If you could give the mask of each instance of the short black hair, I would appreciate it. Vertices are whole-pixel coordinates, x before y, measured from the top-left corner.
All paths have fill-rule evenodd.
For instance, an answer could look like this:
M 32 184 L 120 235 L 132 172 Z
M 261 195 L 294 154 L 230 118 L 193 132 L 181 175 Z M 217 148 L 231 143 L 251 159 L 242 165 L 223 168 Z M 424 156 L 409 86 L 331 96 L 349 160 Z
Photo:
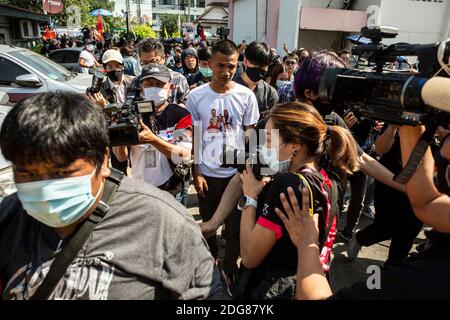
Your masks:
M 0 147 L 5 158 L 16 165 L 27 165 L 39 163 L 56 163 L 63 166 L 67 166 L 78 159 L 84 159 L 100 168 L 102 164 L 109 145 L 109 139 L 106 118 L 100 108 L 94 104 L 85 96 L 73 93 L 57 92 L 51 92 L 34 95 L 23 100 L 13 107 L 5 118 L 0 131 Z
M 271 62 L 272 53 L 269 46 L 263 42 L 254 41 L 247 46 L 244 54 L 246 59 L 251 63 L 259 67 L 269 66 Z
M 140 56 L 142 52 L 149 52 L 153 51 L 158 55 L 164 57 L 165 57 L 165 50 L 164 46 L 161 41 L 157 40 L 158 39 L 146 38 L 148 39 L 143 39 L 139 44 L 138 48 L 138 52 L 139 56 Z
M 201 61 L 207 61 L 211 56 L 211 50 L 210 52 L 209 48 L 202 48 L 197 51 L 198 56 L 198 59 Z
M 211 54 L 213 55 L 218 52 L 219 52 L 225 55 L 230 55 L 234 54 L 238 52 L 238 49 L 236 45 L 233 41 L 226 39 L 225 39 L 217 41 L 212 47 Z

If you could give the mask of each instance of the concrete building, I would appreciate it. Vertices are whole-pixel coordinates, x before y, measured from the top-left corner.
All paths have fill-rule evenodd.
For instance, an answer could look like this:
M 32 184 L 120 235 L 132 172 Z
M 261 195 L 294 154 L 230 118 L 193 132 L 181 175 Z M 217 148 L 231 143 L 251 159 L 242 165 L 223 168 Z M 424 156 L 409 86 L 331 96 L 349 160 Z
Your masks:
M 226 0 L 219 1 L 215 0 L 206 0 L 206 8 L 205 12 L 192 22 L 196 25 L 200 24 L 203 25 L 205 31 L 213 35 L 217 33 L 217 29 L 221 27 L 228 27 L 228 1 Z
M 205 0 L 156 0 L 152 1 L 148 1 L 151 3 L 144 2 L 141 7 L 148 16 L 152 17 L 152 23 L 154 31 L 159 31 L 161 23 L 161 16 L 168 15 L 166 14 L 178 16 L 179 25 L 183 19 L 186 22 L 192 22 L 200 16 L 205 12 Z
M 42 13 L 29 10 L 8 4 L 0 4 L 0 40 L 4 40 L 12 43 L 18 46 L 30 48 L 35 45 L 36 45 L 41 36 L 41 30 L 45 25 L 49 23 L 49 16 Z
M 384 41 L 386 44 L 398 42 L 423 43 L 430 43 L 444 39 L 449 35 L 450 27 L 450 0 L 303 0 L 229 0 L 229 26 L 231 30 L 231 39 L 238 43 L 244 40 L 248 42 L 255 40 L 265 41 L 281 53 L 285 42 L 290 49 L 304 47 L 310 49 L 324 49 L 339 50 L 347 46 L 346 37 L 350 35 L 359 33 L 360 29 L 368 24 L 374 24 L 399 28 L 399 34 L 397 38 Z

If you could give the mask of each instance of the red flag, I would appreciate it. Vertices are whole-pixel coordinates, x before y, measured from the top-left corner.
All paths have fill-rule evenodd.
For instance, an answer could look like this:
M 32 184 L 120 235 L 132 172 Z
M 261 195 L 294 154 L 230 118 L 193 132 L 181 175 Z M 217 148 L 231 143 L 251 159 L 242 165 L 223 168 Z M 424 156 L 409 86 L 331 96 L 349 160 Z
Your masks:
M 100 12 L 98 12 L 97 23 L 97 24 L 96 28 L 100 35 L 101 37 L 104 31 L 102 21 L 100 14 Z
M 43 35 L 43 36 L 45 39 L 46 40 L 51 38 L 51 34 L 49 29 L 48 26 L 49 25 L 46 25 L 44 34 Z

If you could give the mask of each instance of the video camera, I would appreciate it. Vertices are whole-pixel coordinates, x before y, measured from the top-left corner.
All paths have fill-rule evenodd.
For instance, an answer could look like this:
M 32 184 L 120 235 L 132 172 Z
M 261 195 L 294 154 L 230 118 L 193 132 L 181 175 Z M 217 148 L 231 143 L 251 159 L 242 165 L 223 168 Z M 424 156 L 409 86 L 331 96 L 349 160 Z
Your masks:
M 108 121 L 108 128 L 111 146 L 126 146 L 139 144 L 139 135 L 140 127 L 139 122 L 142 114 L 150 114 L 154 112 L 154 105 L 153 101 L 145 101 L 139 99 L 136 91 L 131 91 L 127 97 L 125 103 L 121 104 L 117 103 L 111 104 L 107 106 L 103 109 Z
M 375 63 L 376 67 L 375 72 L 367 72 L 344 68 L 327 68 L 322 75 L 319 87 L 319 95 L 321 100 L 326 103 L 349 105 L 358 105 L 361 117 L 376 120 L 380 120 L 399 125 L 411 125 L 428 124 L 435 121 L 446 124 L 450 122 L 450 115 L 446 107 L 432 106 L 426 103 L 423 98 L 423 89 L 433 76 L 445 72 L 440 70 L 442 64 L 448 64 L 450 55 L 450 41 L 444 41 L 440 43 L 417 45 L 402 43 L 386 46 L 381 43 L 382 38 L 394 38 L 397 34 L 393 28 L 380 28 L 370 29 L 365 27 L 361 30 L 362 36 L 372 39 L 372 43 L 355 46 L 352 50 L 352 54 L 366 59 L 371 63 Z M 383 69 L 385 65 L 396 61 L 399 56 L 416 56 L 419 61 L 418 68 L 420 73 L 388 72 Z
M 450 123 L 450 61 L 450 39 L 438 43 L 421 45 L 417 44 L 398 43 L 386 46 L 381 43 L 382 38 L 395 38 L 397 34 L 396 28 L 378 27 L 372 28 L 364 27 L 361 31 L 362 36 L 371 39 L 372 43 L 354 46 L 351 53 L 375 64 L 375 72 L 367 72 L 344 68 L 326 68 L 321 78 L 319 88 L 319 95 L 322 102 L 350 106 L 355 105 L 359 106 L 358 112 L 361 117 L 373 120 L 379 120 L 398 125 L 425 125 L 427 129 L 417 144 L 404 169 L 395 179 L 399 183 L 406 183 L 410 178 L 421 161 L 436 130 L 439 125 L 446 125 Z M 384 68 L 386 64 L 395 62 L 401 56 L 416 56 L 418 60 L 418 73 L 389 71 Z

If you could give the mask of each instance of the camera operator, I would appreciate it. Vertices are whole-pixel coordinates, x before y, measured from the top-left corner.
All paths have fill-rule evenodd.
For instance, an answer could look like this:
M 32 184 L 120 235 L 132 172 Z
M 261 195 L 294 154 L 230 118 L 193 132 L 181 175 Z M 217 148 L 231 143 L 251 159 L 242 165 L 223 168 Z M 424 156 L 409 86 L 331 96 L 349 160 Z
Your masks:
M 35 95 L 18 103 L 5 118 L 0 133 L 0 145 L 4 157 L 13 164 L 14 177 L 18 192 L 4 199 L 0 204 L 0 278 L 4 286 L 2 293 L 2 300 L 17 299 L 92 299 L 198 299 L 221 296 L 219 274 L 198 226 L 189 213 L 168 194 L 138 180 L 126 177 L 120 178 L 117 173 L 108 168 L 108 152 L 109 140 L 106 120 L 103 112 L 84 96 L 70 93 L 46 93 Z
M 337 176 L 331 172 L 327 172 L 319 166 L 319 159 L 326 154 L 334 166 L 349 174 L 357 169 L 358 159 L 356 144 L 348 130 L 337 126 L 327 126 L 322 117 L 311 105 L 300 103 L 290 103 L 276 106 L 268 115 L 266 126 L 266 144 L 260 149 L 263 160 L 275 174 L 268 183 L 265 179 L 257 181 L 249 164 L 241 177 L 243 184 L 243 197 L 238 204 L 243 211 L 241 220 L 240 243 L 242 260 L 241 267 L 252 269 L 246 290 L 250 299 L 293 299 L 295 295 L 295 287 L 297 259 L 295 247 L 286 235 L 287 231 L 275 212 L 275 208 L 282 206 L 278 195 L 289 187 L 295 190 L 308 187 L 313 205 L 312 210 L 319 214 L 319 222 L 321 249 L 322 253 L 320 257 L 324 270 L 329 271 L 330 255 L 337 229 L 338 193 Z M 278 129 L 279 135 L 274 135 L 274 129 Z
M 114 49 L 109 49 L 103 54 L 102 61 L 104 67 L 107 73 L 107 80 L 103 82 L 102 87 L 100 92 L 90 95 L 91 98 L 102 108 L 111 103 L 124 103 L 131 88 L 134 77 L 128 75 L 124 75 L 124 60 L 120 52 Z M 120 162 L 112 152 L 111 154 L 111 161 L 112 167 L 126 174 L 128 165 L 128 160 Z
M 143 120 L 140 124 L 143 130 L 139 134 L 140 144 L 130 146 L 131 173 L 134 178 L 144 181 L 163 190 L 168 191 L 181 202 L 181 196 L 183 179 L 176 175 L 172 167 L 179 164 L 181 160 L 186 161 L 190 160 L 192 144 L 192 118 L 189 112 L 183 107 L 168 102 L 169 95 L 173 88 L 169 69 L 161 64 L 149 64 L 143 69 L 140 79 L 141 90 L 145 100 L 153 102 L 155 109 L 153 114 L 143 114 Z M 126 146 L 113 147 L 113 151 L 119 161 L 125 161 L 128 157 L 128 150 Z
M 348 258 L 352 260 L 356 258 L 361 246 L 370 246 L 376 243 L 390 239 L 392 239 L 390 244 L 388 258 L 385 264 L 386 265 L 401 261 L 407 258 L 415 240 L 422 227 L 422 222 L 416 218 L 412 209 L 410 202 L 405 194 L 381 183 L 375 181 L 374 196 L 374 203 L 376 212 L 374 223 L 355 233 L 348 244 L 347 251 Z M 376 141 L 375 146 L 376 153 L 380 156 L 380 163 L 397 175 L 402 169 L 401 153 L 400 148 L 400 139 L 398 133 L 398 127 L 394 125 L 385 125 L 382 132 Z
M 138 48 L 138 52 L 140 64 L 142 68 L 150 64 L 158 64 L 165 65 L 165 53 L 164 46 L 158 39 L 144 39 L 139 43 Z M 177 104 L 184 104 L 187 96 L 189 92 L 189 86 L 185 77 L 181 74 L 170 69 L 171 82 L 173 85 L 172 91 L 170 93 L 169 98 L 169 102 Z M 133 86 L 136 91 L 140 94 L 140 77 L 136 77 Z
M 381 271 L 380 289 L 369 289 L 366 280 L 358 282 L 333 294 L 326 278 L 321 269 L 319 257 L 317 224 L 309 215 L 309 211 L 300 209 L 292 190 L 290 192 L 290 205 L 285 198 L 282 201 L 288 217 L 277 211 L 279 215 L 289 232 L 291 239 L 298 249 L 297 290 L 297 299 L 305 299 L 366 300 L 370 299 L 391 300 L 405 299 L 436 300 L 450 299 L 450 231 L 450 219 L 449 215 L 450 201 L 448 194 L 441 194 L 433 183 L 434 161 L 429 148 L 423 160 L 407 184 L 406 190 L 416 215 L 422 222 L 431 226 L 436 230 L 427 235 L 431 243 L 429 247 L 416 255 L 401 262 L 384 267 Z M 400 139 L 403 165 L 405 165 L 425 128 L 417 127 L 401 126 L 400 131 Z M 439 166 L 437 171 L 446 172 L 448 179 L 448 162 L 450 158 L 450 139 L 446 139 L 441 146 L 440 154 L 447 160 L 447 166 Z M 302 208 L 307 208 L 309 204 L 309 194 L 307 190 L 303 190 Z M 447 188 L 449 184 L 447 179 Z

